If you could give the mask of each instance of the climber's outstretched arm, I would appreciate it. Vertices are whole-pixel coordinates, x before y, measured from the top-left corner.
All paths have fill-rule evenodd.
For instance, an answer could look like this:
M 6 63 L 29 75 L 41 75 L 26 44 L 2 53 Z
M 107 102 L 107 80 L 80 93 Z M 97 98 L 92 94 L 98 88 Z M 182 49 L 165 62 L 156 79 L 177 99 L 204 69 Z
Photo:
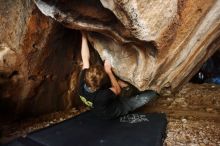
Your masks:
M 112 72 L 111 67 L 111 65 L 109 61 L 107 60 L 105 60 L 104 65 L 105 70 L 109 77 L 111 82 L 112 87 L 109 89 L 111 90 L 117 95 L 119 95 L 121 91 L 121 88 L 117 80 Z
M 86 36 L 84 32 L 82 32 L 82 41 L 81 50 L 81 54 L 83 65 L 83 69 L 89 68 L 90 66 L 89 60 L 90 58 L 90 54 L 87 40 Z

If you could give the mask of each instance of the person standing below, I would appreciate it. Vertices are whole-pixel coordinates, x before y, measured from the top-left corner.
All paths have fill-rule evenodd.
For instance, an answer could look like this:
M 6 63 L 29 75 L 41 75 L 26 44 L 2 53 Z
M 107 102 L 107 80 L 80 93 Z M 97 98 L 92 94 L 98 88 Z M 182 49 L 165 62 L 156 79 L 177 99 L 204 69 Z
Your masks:
M 155 91 L 149 90 L 144 91 L 130 97 L 120 96 L 121 93 L 127 91 L 125 90 L 129 88 L 128 84 L 120 80 L 117 80 L 112 71 L 111 65 L 109 61 L 107 60 L 104 61 L 104 67 L 101 65 L 95 65 L 91 66 L 89 61 L 90 55 L 88 44 L 86 36 L 84 32 L 82 32 L 82 38 L 81 53 L 83 65 L 82 70 L 79 77 L 79 93 L 81 101 L 91 108 L 92 112 L 97 116 L 103 119 L 109 119 L 116 118 L 123 115 L 127 114 L 132 111 L 144 105 L 150 101 L 158 96 L 158 95 Z M 111 84 L 108 88 L 106 85 L 110 79 Z

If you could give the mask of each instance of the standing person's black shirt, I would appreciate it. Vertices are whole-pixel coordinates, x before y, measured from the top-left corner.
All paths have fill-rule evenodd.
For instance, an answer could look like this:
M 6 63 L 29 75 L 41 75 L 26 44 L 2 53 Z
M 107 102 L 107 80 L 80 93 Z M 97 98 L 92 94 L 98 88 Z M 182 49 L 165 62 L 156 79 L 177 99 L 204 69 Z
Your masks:
M 118 106 L 119 108 L 121 103 L 118 99 L 114 92 L 108 88 L 106 89 L 100 89 L 94 92 L 89 91 L 89 90 L 84 81 L 85 73 L 87 69 L 83 69 L 80 74 L 79 80 L 80 78 L 79 85 L 79 94 L 81 99 L 87 106 L 91 107 L 93 112 L 99 117 L 107 119 L 117 117 L 118 115 L 117 110 Z

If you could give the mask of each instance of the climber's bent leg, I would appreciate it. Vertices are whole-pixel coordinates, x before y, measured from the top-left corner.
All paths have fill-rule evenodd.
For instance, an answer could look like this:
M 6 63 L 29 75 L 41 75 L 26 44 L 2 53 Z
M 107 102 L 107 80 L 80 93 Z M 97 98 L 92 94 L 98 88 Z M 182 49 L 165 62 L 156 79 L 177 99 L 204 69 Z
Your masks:
M 148 90 L 144 91 L 139 94 L 129 98 L 122 98 L 120 99 L 122 103 L 122 108 L 121 115 L 127 114 L 127 113 L 136 109 L 142 106 L 159 96 L 155 91 L 151 90 Z

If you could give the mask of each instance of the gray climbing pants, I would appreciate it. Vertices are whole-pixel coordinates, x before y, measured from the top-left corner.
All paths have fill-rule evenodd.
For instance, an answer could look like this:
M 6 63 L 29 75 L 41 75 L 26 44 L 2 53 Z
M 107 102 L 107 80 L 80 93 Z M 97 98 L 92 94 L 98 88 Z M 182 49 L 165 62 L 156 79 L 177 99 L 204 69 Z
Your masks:
M 122 116 L 123 115 L 127 114 L 132 111 L 133 111 L 138 108 L 141 107 L 147 103 L 148 103 L 152 100 L 158 97 L 159 96 L 155 91 L 151 90 L 147 90 L 138 93 L 136 92 L 133 94 L 137 94 L 129 97 L 124 96 L 120 96 L 118 100 L 117 100 L 115 104 L 118 106 L 114 106 L 115 108 L 113 112 L 114 117 Z

